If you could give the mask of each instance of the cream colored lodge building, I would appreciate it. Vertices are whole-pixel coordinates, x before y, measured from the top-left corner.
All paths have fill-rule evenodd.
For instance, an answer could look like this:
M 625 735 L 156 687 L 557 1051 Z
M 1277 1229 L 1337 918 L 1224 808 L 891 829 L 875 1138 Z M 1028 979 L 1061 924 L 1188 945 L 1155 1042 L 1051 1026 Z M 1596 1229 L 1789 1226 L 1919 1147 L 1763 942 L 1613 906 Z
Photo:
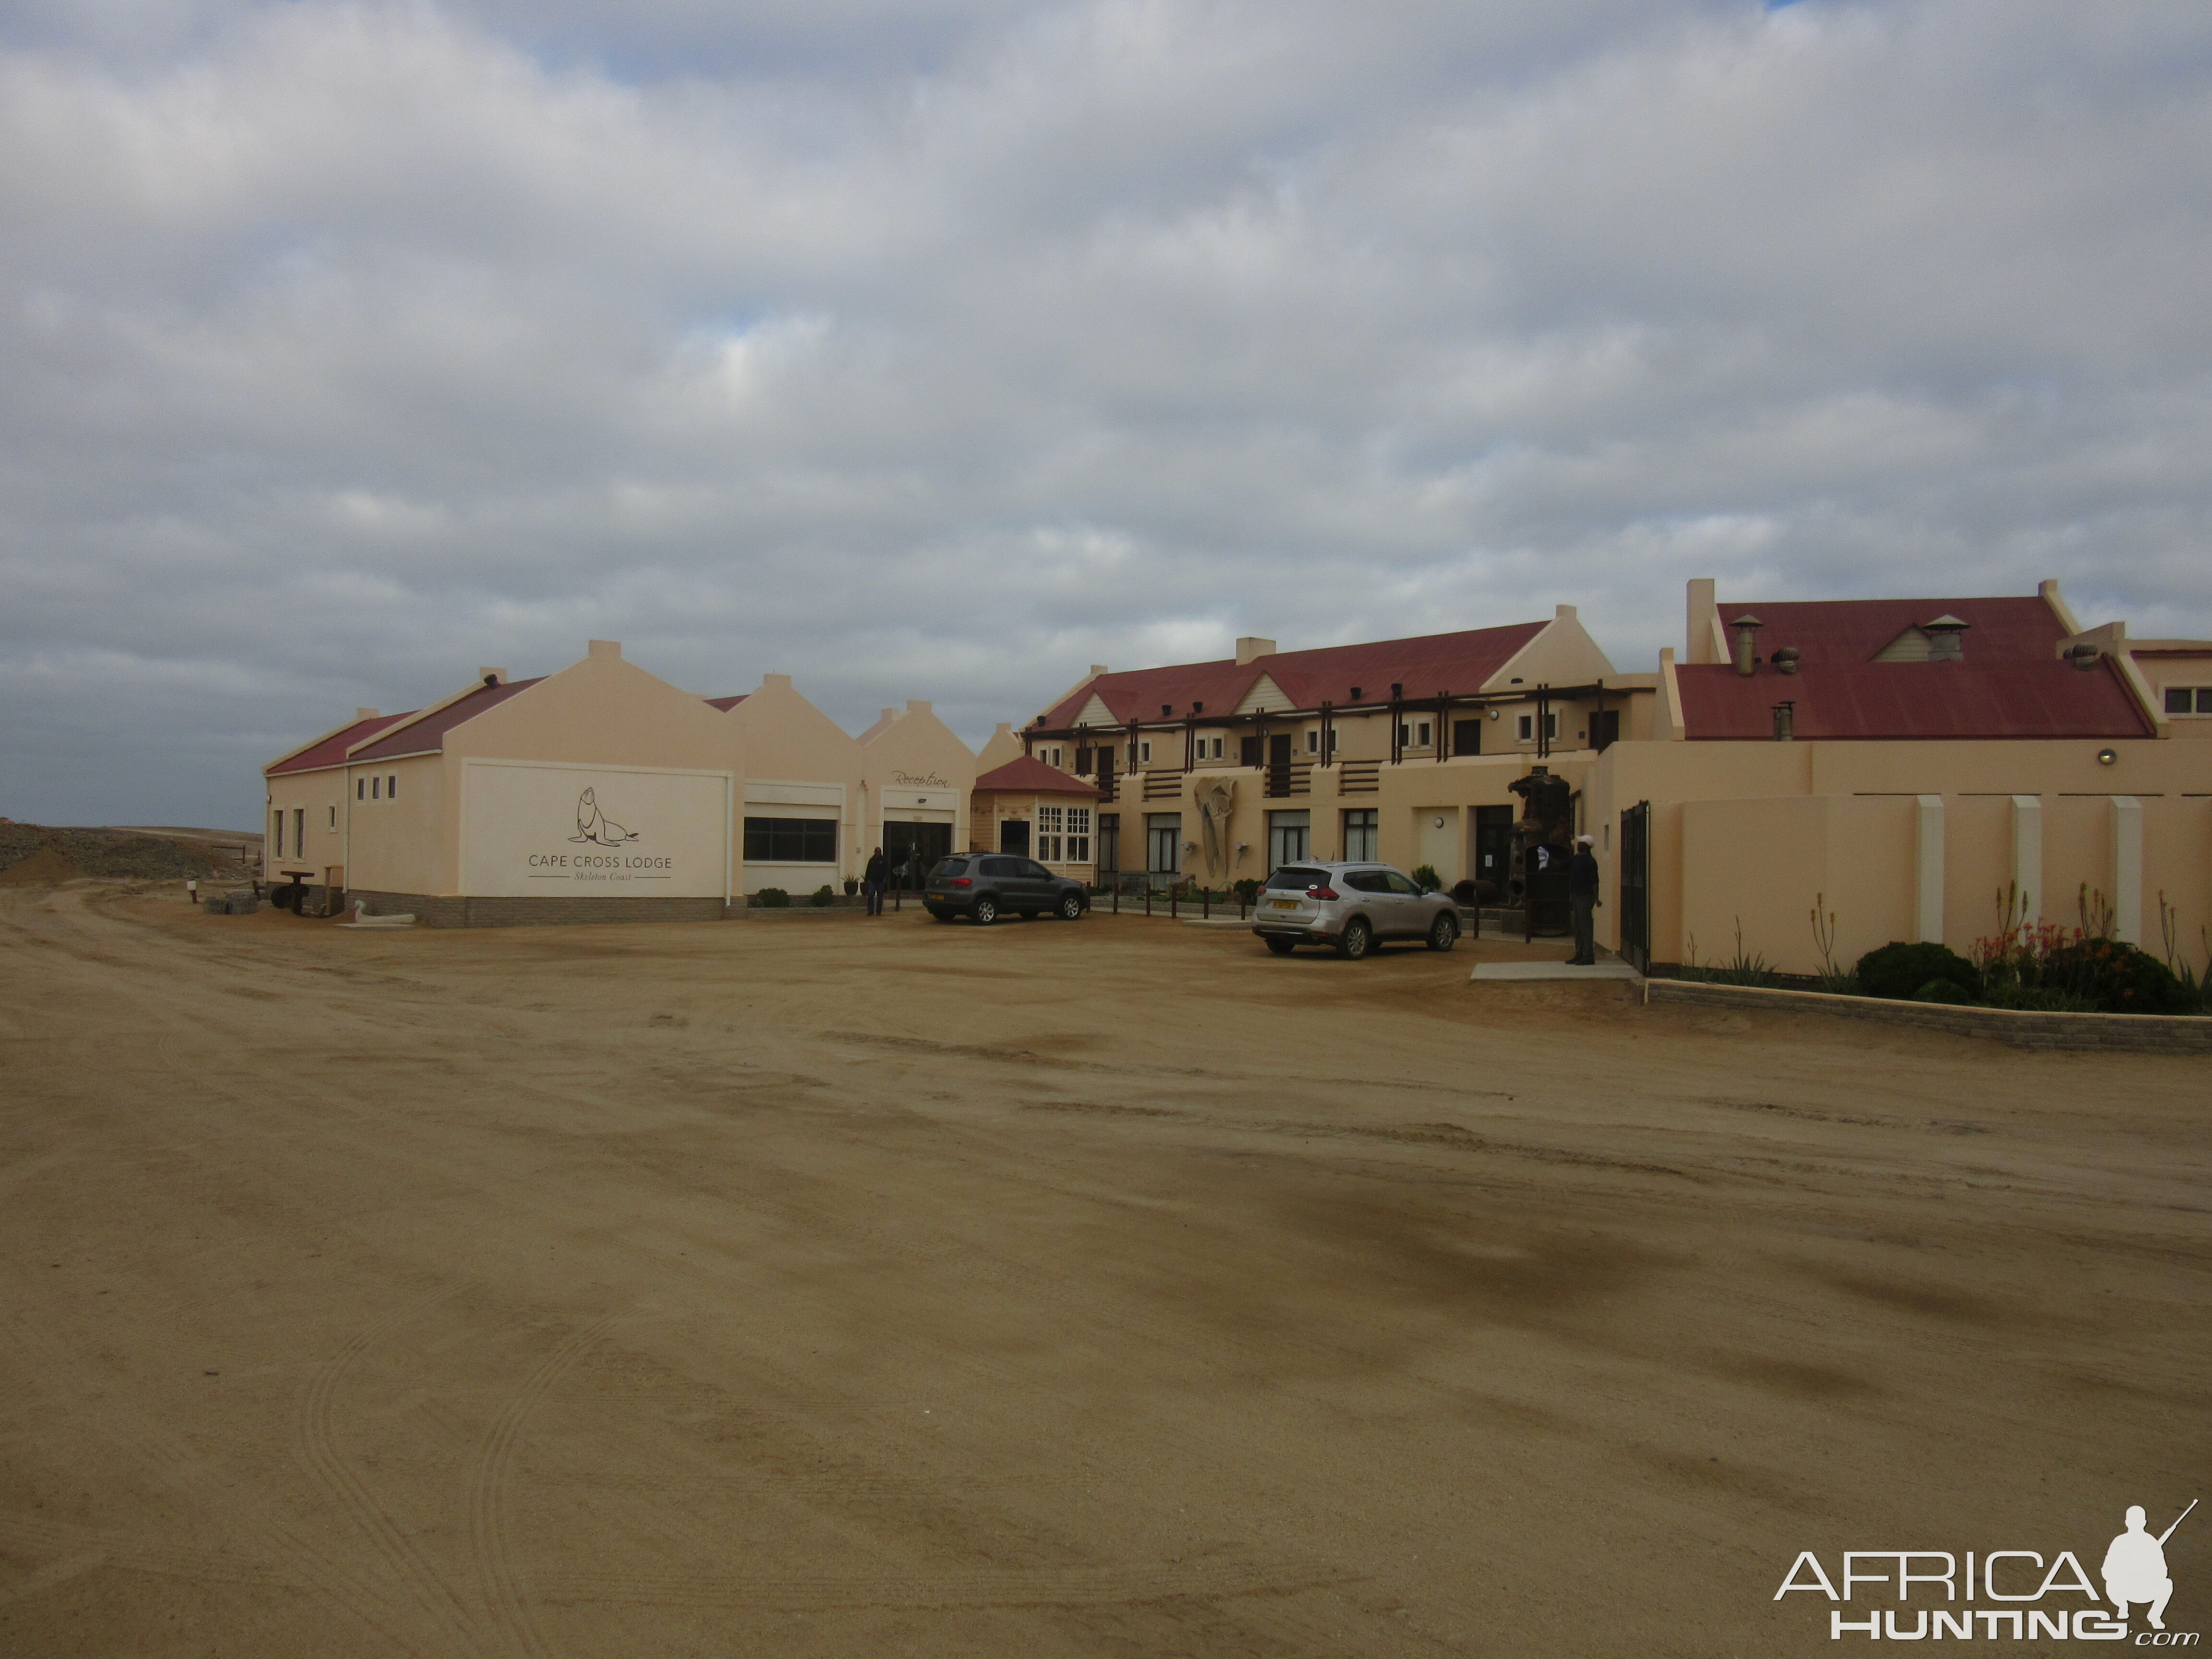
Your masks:
M 1663 651 L 1657 673 L 1620 675 L 1565 605 L 1551 621 L 1297 653 L 1248 638 L 1231 659 L 1086 677 L 1018 734 L 1023 750 L 1098 787 L 1094 852 L 1100 881 L 1222 886 L 1293 861 L 1373 859 L 1510 890 L 1517 781 L 1540 765 L 1568 783 L 1575 829 L 1592 835 L 1603 873 L 1600 942 L 1656 973 L 1745 951 L 1789 973 L 1821 968 L 1811 913 L 1834 915 L 1833 958 L 1844 964 L 1889 939 L 1938 939 L 1963 952 L 2000 928 L 1999 891 L 2027 919 L 2075 924 L 2084 908 L 2109 909 L 2115 934 L 2162 953 L 2168 934 L 2201 966 L 2212 943 L 2212 641 L 2129 639 L 2124 623 L 2083 629 L 2051 581 L 2031 597 L 1722 604 L 1703 579 L 1688 584 L 1686 648 Z M 1005 732 L 983 751 L 986 766 L 1019 753 Z
M 624 659 L 618 642 L 592 641 L 585 659 L 549 677 L 517 681 L 494 667 L 437 704 L 395 716 L 370 710 L 267 766 L 266 878 L 342 890 L 377 913 L 412 912 L 428 926 L 718 918 L 765 886 L 802 896 L 860 874 L 874 847 L 931 861 L 966 843 L 975 757 L 923 701 L 890 710 L 856 738 L 837 726 L 776 673 L 748 695 L 713 697 L 683 691 Z

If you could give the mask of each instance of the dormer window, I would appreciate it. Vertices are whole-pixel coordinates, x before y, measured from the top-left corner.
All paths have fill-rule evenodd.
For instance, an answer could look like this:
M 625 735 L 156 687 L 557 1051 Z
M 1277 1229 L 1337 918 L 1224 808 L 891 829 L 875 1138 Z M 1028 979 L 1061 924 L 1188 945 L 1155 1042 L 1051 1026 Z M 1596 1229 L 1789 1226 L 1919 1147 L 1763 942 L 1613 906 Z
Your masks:
M 1970 624 L 1954 616 L 1947 614 L 1905 629 L 1873 658 L 1875 662 L 1918 662 L 1960 661 L 1964 659 L 1964 635 Z

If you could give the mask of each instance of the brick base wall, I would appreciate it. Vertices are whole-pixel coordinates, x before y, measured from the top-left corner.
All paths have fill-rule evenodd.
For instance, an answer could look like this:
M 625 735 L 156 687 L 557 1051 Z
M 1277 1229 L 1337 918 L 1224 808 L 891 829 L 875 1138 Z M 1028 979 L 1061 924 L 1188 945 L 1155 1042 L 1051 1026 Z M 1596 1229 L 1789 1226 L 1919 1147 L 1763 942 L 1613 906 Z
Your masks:
M 1771 1012 L 1813 1012 L 1999 1040 L 2016 1048 L 2031 1049 L 2128 1051 L 2212 1055 L 2212 1017 L 2027 1012 L 1928 1004 L 1790 990 L 1653 979 L 1646 981 L 1647 1000 Z
M 430 927 L 471 927 L 720 921 L 725 916 L 720 897 L 494 897 L 376 892 L 352 890 L 347 899 L 366 901 L 371 916 L 412 913 L 418 926 Z

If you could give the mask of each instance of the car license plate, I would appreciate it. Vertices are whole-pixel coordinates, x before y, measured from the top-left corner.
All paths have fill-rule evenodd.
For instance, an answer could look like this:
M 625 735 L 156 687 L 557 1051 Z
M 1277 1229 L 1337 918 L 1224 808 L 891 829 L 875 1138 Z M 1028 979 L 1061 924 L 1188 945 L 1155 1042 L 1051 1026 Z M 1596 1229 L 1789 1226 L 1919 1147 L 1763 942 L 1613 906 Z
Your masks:
M 1292 899 L 1278 898 L 1270 902 L 1272 908 L 1281 909 L 1295 909 L 1298 908 L 1298 901 Z

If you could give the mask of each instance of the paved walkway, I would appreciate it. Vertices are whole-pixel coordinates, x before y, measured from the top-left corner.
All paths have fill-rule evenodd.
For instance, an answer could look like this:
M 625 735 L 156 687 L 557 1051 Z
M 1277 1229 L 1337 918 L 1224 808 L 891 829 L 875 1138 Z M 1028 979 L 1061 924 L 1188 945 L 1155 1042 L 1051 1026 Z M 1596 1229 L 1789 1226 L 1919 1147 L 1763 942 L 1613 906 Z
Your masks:
M 1470 974 L 1470 981 L 1603 980 L 1638 980 L 1640 976 L 1628 963 L 1616 959 L 1602 959 L 1590 965 L 1576 964 L 1562 960 L 1543 961 L 1495 961 L 1477 963 Z

